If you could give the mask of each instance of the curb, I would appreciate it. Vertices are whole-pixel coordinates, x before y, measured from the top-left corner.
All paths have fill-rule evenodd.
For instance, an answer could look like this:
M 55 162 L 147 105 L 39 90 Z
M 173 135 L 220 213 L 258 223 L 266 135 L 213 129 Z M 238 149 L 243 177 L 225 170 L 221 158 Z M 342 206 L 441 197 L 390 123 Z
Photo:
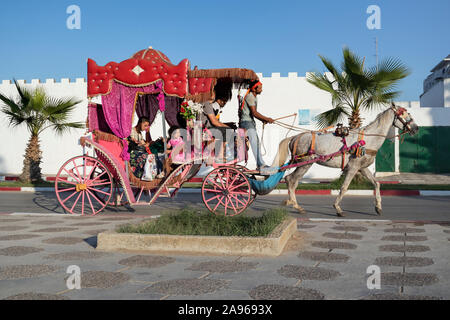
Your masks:
M 268 236 L 252 237 L 220 236 L 169 235 L 157 234 L 119 233 L 115 231 L 109 231 L 98 233 L 97 246 L 96 250 L 109 252 L 114 251 L 136 251 L 149 253 L 160 252 L 192 254 L 202 254 L 244 256 L 278 256 L 282 253 L 284 248 L 288 241 L 298 229 L 297 218 L 292 217 L 288 217 L 283 221 Z
M 450 190 L 380 190 L 381 196 L 450 196 Z M 54 187 L 0 187 L 0 192 L 54 192 Z M 299 189 L 295 191 L 295 195 L 332 195 L 337 196 L 340 191 L 338 190 L 327 189 L 309 190 Z M 374 196 L 374 190 L 348 190 L 344 195 L 363 196 Z M 183 188 L 178 191 L 178 193 L 185 193 L 192 194 L 201 192 L 201 188 Z M 276 189 L 269 193 L 269 195 L 288 195 L 288 189 Z

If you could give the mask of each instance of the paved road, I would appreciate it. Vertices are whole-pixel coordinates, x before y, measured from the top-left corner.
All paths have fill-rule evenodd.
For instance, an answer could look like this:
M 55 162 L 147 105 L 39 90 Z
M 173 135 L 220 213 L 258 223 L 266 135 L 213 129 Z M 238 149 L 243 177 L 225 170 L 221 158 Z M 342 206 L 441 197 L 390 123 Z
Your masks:
M 346 212 L 346 219 L 375 219 L 421 221 L 450 221 L 450 197 L 437 196 L 405 197 L 395 197 L 389 196 L 383 197 L 383 215 L 380 217 L 375 214 L 373 197 L 365 196 L 346 196 L 342 203 L 342 207 Z M 12 213 L 16 212 L 35 213 L 63 213 L 62 209 L 58 204 L 54 194 L 50 192 L 27 193 L 23 192 L 0 192 L 0 213 Z M 205 209 L 200 194 L 193 194 L 181 193 L 174 199 L 161 198 L 152 206 L 135 206 L 131 208 L 122 207 L 118 209 L 112 208 L 105 210 L 101 215 L 117 214 L 158 215 L 167 210 L 181 208 L 187 206 Z M 309 213 L 300 216 L 294 208 L 289 210 L 292 215 L 302 218 L 312 218 L 333 219 L 338 218 L 332 206 L 335 196 L 297 196 L 298 200 Z M 285 195 L 268 195 L 270 196 L 259 197 L 246 212 L 246 214 L 258 214 L 268 208 L 279 207 L 281 203 L 286 197 Z

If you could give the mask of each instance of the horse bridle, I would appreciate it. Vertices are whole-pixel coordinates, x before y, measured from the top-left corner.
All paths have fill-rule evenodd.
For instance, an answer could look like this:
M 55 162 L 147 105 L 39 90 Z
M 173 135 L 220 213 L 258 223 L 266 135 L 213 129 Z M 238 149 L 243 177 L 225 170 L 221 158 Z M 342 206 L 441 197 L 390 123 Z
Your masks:
M 403 125 L 404 126 L 402 130 L 408 133 L 410 133 L 412 130 L 410 124 L 413 120 L 408 114 L 406 109 L 402 107 L 398 107 L 398 108 L 393 104 L 392 103 L 391 108 L 394 112 L 395 116 L 394 121 L 394 123 L 397 118 Z M 406 113 L 406 118 L 405 116 Z

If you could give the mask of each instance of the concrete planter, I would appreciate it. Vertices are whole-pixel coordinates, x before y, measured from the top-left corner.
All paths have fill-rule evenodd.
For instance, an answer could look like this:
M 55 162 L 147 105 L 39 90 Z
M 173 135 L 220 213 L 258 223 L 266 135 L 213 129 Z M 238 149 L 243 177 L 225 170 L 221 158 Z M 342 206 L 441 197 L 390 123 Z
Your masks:
M 279 225 L 274 230 L 271 234 L 266 237 L 234 237 L 212 236 L 193 236 L 171 235 L 153 235 L 130 233 L 118 233 L 114 231 L 107 231 L 98 234 L 97 245 L 97 249 L 101 251 L 129 251 L 152 252 L 189 253 L 239 255 L 252 255 L 275 256 L 279 256 L 290 237 L 297 231 L 297 219 L 292 217 L 288 217 Z

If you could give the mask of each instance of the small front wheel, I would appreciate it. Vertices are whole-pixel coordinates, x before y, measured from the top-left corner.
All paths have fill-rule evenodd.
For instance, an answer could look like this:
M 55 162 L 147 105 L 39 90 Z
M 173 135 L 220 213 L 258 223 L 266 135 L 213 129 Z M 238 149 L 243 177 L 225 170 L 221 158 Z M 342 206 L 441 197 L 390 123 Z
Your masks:
M 203 201 L 208 210 L 217 215 L 233 216 L 242 213 L 249 205 L 252 201 L 251 186 L 246 176 L 240 171 L 232 167 L 223 166 L 211 171 L 204 180 L 202 186 L 202 195 Z
M 104 164 L 97 159 L 89 156 L 77 156 L 65 162 L 59 170 L 55 180 L 55 190 L 58 201 L 64 209 L 72 214 L 79 214 L 83 215 L 87 214 L 94 215 L 98 213 L 104 209 L 110 201 L 113 191 L 113 180 L 111 174 Z

